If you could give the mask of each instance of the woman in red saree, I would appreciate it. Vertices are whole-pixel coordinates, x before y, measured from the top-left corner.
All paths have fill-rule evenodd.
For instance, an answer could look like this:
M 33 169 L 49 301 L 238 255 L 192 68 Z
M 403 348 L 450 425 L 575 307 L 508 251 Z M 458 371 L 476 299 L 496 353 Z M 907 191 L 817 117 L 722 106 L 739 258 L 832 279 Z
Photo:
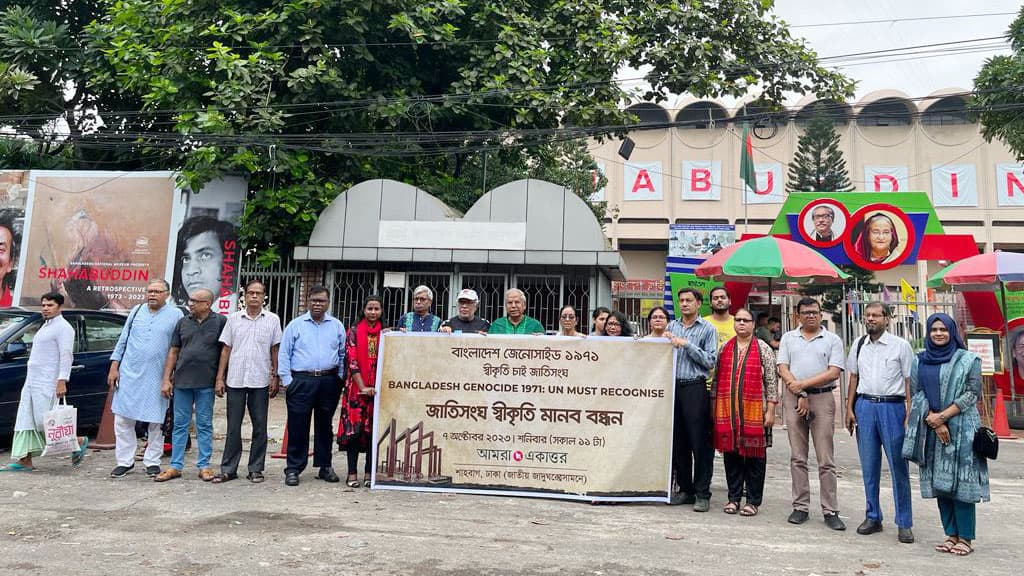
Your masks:
M 372 422 L 378 354 L 381 332 L 380 318 L 382 311 L 380 296 L 369 296 L 365 302 L 361 320 L 347 332 L 346 359 L 348 363 L 348 381 L 342 397 L 341 414 L 338 432 L 338 448 L 347 451 L 348 471 L 346 482 L 349 487 L 358 487 L 357 464 L 359 452 L 366 452 L 363 485 L 370 487 L 371 455 L 370 445 L 373 427 Z
M 717 376 L 712 388 L 713 410 L 713 446 L 722 453 L 728 488 L 728 502 L 724 508 L 725 513 L 755 516 L 762 502 L 766 463 L 766 450 L 773 425 L 778 397 L 775 356 L 770 346 L 753 335 L 753 315 L 748 309 L 740 308 L 734 315 L 735 337 L 726 342 L 720 353 L 716 372 Z M 740 502 L 745 492 L 746 503 L 741 509 Z

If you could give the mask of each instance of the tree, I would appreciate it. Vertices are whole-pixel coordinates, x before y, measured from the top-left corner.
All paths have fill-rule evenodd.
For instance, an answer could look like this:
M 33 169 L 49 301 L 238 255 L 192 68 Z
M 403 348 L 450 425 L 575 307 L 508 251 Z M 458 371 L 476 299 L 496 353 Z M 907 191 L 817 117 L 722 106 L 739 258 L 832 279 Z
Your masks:
M 622 109 L 633 96 L 658 101 L 668 93 L 741 96 L 754 88 L 776 103 L 791 92 L 848 97 L 853 85 L 843 76 L 817 65 L 816 54 L 790 35 L 786 25 L 771 14 L 771 0 L 723 0 L 713 3 L 646 0 L 390 0 L 386 2 L 339 0 L 98 0 L 101 11 L 85 31 L 89 92 L 133 99 L 140 104 L 118 108 L 96 103 L 104 124 L 94 134 L 83 134 L 75 142 L 98 148 L 132 151 L 153 166 L 181 171 L 183 183 L 194 189 L 213 178 L 233 172 L 248 176 L 250 193 L 242 229 L 245 242 L 273 257 L 273 248 L 305 242 L 319 212 L 347 185 L 372 177 L 390 177 L 434 191 L 440 181 L 454 207 L 466 207 L 482 193 L 484 159 L 492 175 L 505 163 L 533 174 L 561 156 L 564 141 L 620 134 L 635 120 Z M 625 67 L 647 70 L 645 90 L 626 90 L 616 76 Z
M 834 129 L 832 119 L 824 114 L 817 107 L 798 141 L 798 147 L 788 168 L 787 192 L 814 191 L 847 192 L 853 189 L 842 152 L 839 147 L 839 136 Z
M 881 285 L 875 282 L 874 272 L 852 265 L 847 266 L 838 267 L 852 277 L 843 284 L 836 285 L 824 284 L 811 284 L 804 287 L 800 292 L 806 296 L 821 296 L 821 309 L 831 314 L 835 326 L 841 326 L 844 318 L 848 311 L 842 306 L 842 302 L 851 289 L 855 288 L 861 293 L 878 291 Z
M 1009 55 L 1000 55 L 987 59 L 974 80 L 974 95 L 970 108 L 980 125 L 982 135 L 988 143 L 994 138 L 1001 140 L 1015 154 L 1017 161 L 1024 161 L 1024 113 L 1021 109 L 1024 104 L 1024 24 L 1024 8 L 1021 8 L 1016 19 L 1012 22 L 1007 32 L 1013 53 Z

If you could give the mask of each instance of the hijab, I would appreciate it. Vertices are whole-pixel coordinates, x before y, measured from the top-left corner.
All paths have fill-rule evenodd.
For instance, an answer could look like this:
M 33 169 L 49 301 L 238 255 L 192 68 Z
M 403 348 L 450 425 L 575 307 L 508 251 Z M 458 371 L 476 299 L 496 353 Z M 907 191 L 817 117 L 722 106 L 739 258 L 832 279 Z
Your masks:
M 940 379 L 941 366 L 951 361 L 958 350 L 967 348 L 960 336 L 955 322 L 949 315 L 942 313 L 936 313 L 929 316 L 926 323 L 927 335 L 925 339 L 925 350 L 919 353 L 918 379 L 924 391 L 930 407 L 934 411 L 941 410 Z M 935 321 L 940 321 L 949 331 L 950 337 L 946 344 L 942 346 L 936 345 L 932 340 L 930 334 L 931 328 Z

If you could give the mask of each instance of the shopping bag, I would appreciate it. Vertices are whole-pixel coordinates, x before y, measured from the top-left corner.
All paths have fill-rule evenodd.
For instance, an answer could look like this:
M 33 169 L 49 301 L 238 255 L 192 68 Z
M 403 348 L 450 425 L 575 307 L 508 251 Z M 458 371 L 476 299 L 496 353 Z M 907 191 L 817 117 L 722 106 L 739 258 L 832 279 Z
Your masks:
M 73 406 L 67 404 L 63 397 L 60 402 L 44 415 L 46 446 L 41 456 L 49 456 L 69 454 L 79 450 L 77 439 L 77 409 Z

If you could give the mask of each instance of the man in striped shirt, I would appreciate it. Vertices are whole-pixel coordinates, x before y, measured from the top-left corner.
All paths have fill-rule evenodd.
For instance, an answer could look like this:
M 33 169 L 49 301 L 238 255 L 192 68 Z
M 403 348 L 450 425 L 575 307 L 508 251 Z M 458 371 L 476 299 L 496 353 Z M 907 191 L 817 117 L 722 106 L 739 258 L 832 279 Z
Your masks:
M 684 288 L 678 291 L 679 317 L 668 325 L 667 330 L 672 336 L 671 342 L 676 348 L 676 377 L 674 422 L 673 463 L 680 492 L 672 496 L 672 505 L 691 504 L 696 512 L 707 512 L 710 507 L 710 489 L 714 460 L 714 449 L 712 443 L 712 422 L 710 408 L 710 393 L 707 386 L 710 370 L 714 367 L 717 354 L 717 332 L 714 326 L 698 314 L 703 298 L 701 292 L 692 288 Z
M 223 343 L 216 381 L 216 395 L 221 398 L 227 393 L 227 431 L 220 473 L 212 482 L 219 483 L 236 479 L 242 450 L 241 428 L 244 415 L 247 409 L 252 423 L 252 436 L 246 477 L 253 483 L 263 482 L 267 441 L 267 424 L 269 399 L 277 395 L 280 383 L 277 373 L 278 351 L 282 336 L 281 322 L 278 316 L 264 308 L 265 286 L 260 280 L 250 280 L 245 287 L 244 296 L 246 308 L 231 314 L 219 340 Z

